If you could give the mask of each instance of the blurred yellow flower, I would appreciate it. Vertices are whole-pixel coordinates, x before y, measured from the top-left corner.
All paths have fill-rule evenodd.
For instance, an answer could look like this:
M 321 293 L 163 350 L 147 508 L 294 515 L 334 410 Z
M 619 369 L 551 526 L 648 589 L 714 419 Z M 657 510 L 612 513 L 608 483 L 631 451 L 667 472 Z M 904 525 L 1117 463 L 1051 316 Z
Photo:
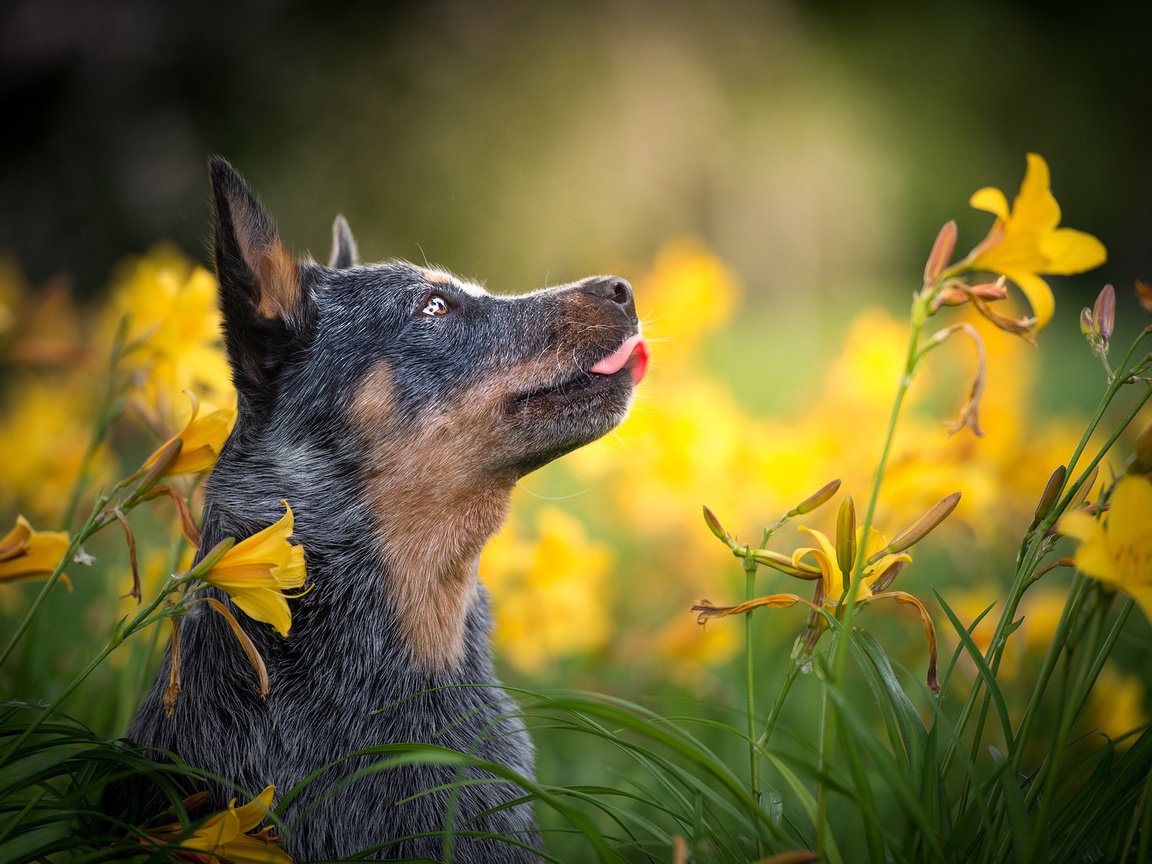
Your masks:
M 226 591 L 237 606 L 253 619 L 271 624 L 282 635 L 287 635 L 291 625 L 291 613 L 283 590 L 303 587 L 306 579 L 304 548 L 289 542 L 294 528 L 294 517 L 290 506 L 284 501 L 286 512 L 277 522 L 234 545 L 200 577 L 203 581 Z
M 659 362 L 672 364 L 693 358 L 704 335 L 718 329 L 730 319 L 740 292 L 739 283 L 730 269 L 699 240 L 684 238 L 666 244 L 660 251 L 649 273 L 636 281 L 637 304 L 650 312 L 645 317 L 646 336 L 659 344 Z
M 1149 716 L 1145 708 L 1145 684 L 1141 677 L 1121 671 L 1115 664 L 1109 662 L 1103 668 L 1091 692 L 1087 709 L 1088 722 L 1110 738 L 1116 739 L 1139 728 L 1149 722 Z M 1120 748 L 1128 747 L 1137 740 L 1137 736 L 1130 736 L 1119 743 Z
M 558 507 L 547 506 L 535 516 L 535 537 L 525 538 L 510 524 L 487 545 L 481 561 L 481 575 L 492 593 L 495 622 L 494 638 L 498 654 L 525 673 L 540 673 L 550 664 L 603 646 L 610 635 L 611 586 L 607 578 L 614 562 L 608 546 L 588 539 L 582 523 Z
M 179 454 L 165 472 L 165 476 L 174 476 L 208 471 L 213 467 L 236 419 L 236 410 L 229 408 L 220 409 L 198 419 L 199 399 L 189 390 L 188 395 L 191 402 L 191 416 L 183 430 L 175 435 L 158 448 L 141 466 L 146 469 L 155 464 L 167 448 L 176 440 L 180 440 L 182 444 Z
M 235 798 L 230 803 L 228 809 L 210 816 L 191 831 L 179 822 L 148 829 L 145 834 L 148 839 L 164 847 L 173 848 L 177 857 L 205 864 L 291 864 L 292 858 L 277 845 L 278 841 L 270 826 L 255 834 L 248 834 L 267 818 L 275 792 L 275 787 L 269 784 L 257 798 L 237 809 Z
M 18 516 L 14 528 L 0 539 L 0 583 L 29 579 L 46 579 L 53 573 L 67 550 L 70 541 L 67 532 L 49 531 L 35 531 L 23 516 Z M 66 576 L 60 576 L 66 582 Z
M 1067 514 L 1057 523 L 1059 532 L 1081 542 L 1074 555 L 1075 565 L 1084 573 L 1104 583 L 1113 589 L 1127 593 L 1139 604 L 1147 617 L 1152 621 L 1152 481 L 1141 475 L 1126 475 L 1116 484 L 1110 499 L 1110 508 L 1106 520 L 1097 519 L 1082 511 Z
M 93 391 L 90 380 L 81 375 L 67 377 L 31 375 L 16 380 L 7 393 L 0 411 L 0 452 L 20 455 L 5 460 L 0 488 L 0 507 L 8 513 L 19 509 L 38 521 L 58 523 L 80 468 L 91 434 L 90 425 L 94 416 Z M 114 468 L 107 448 L 102 445 L 94 461 L 96 481 L 107 479 Z
M 1050 190 L 1050 177 L 1047 163 L 1041 156 L 1031 153 L 1027 155 L 1027 171 L 1011 210 L 1004 192 L 991 186 L 980 189 L 970 199 L 971 206 L 994 214 L 997 218 L 989 234 L 959 267 L 963 269 L 987 271 L 1003 275 L 1020 287 L 1031 305 L 1037 329 L 1043 328 L 1051 319 L 1054 309 L 1053 294 L 1041 274 L 1065 275 L 1079 273 L 1097 267 L 1106 260 L 1106 249 L 1096 237 L 1080 231 L 1057 227 L 1061 215 L 1060 208 Z
M 106 332 L 111 333 L 123 317 L 129 318 L 128 354 L 122 363 L 136 384 L 136 400 L 145 414 L 159 428 L 174 428 L 177 410 L 172 401 L 182 391 L 193 390 L 214 406 L 230 406 L 235 400 L 229 369 L 221 343 L 221 320 L 217 305 L 217 282 L 210 272 L 194 264 L 173 247 L 160 245 L 147 255 L 128 263 L 119 279 L 106 314 Z

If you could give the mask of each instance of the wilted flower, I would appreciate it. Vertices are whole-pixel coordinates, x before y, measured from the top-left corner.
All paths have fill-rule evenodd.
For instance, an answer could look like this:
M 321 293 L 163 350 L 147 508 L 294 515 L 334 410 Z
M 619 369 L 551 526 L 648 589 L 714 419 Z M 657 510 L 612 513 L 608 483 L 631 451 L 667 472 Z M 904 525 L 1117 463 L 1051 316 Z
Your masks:
M 291 613 L 283 590 L 303 587 L 306 579 L 304 548 L 289 542 L 294 526 L 293 512 L 287 502 L 283 502 L 287 512 L 277 522 L 229 548 L 213 563 L 211 554 L 205 559 L 210 562 L 203 572 L 192 571 L 198 578 L 227 592 L 238 607 L 253 619 L 271 624 L 282 635 L 287 635 L 291 625 Z
M 46 579 L 54 573 L 70 543 L 68 533 L 55 531 L 35 531 L 23 516 L 18 516 L 15 527 L 0 540 L 0 583 L 28 579 Z M 67 578 L 62 575 L 62 579 L 67 583 Z
M 1141 607 L 1147 617 L 1152 621 L 1152 481 L 1142 475 L 1126 475 L 1117 484 L 1112 493 L 1106 521 L 1082 511 L 1067 513 L 1058 524 L 1058 531 L 1081 542 L 1074 555 L 1075 565 L 1084 573 L 1119 591 L 1129 594 Z
M 238 808 L 234 798 L 227 809 L 209 817 L 190 831 L 187 826 L 177 822 L 150 829 L 144 832 L 150 846 L 158 844 L 172 850 L 177 857 L 205 864 L 258 864 L 291 864 L 292 858 L 277 845 L 278 837 L 274 836 L 272 826 L 253 834 L 249 834 L 267 818 L 276 788 L 270 784 L 252 801 Z
M 1061 209 L 1050 190 L 1050 177 L 1047 162 L 1038 154 L 1028 154 L 1026 174 L 1012 208 L 1001 190 L 991 187 L 980 189 L 969 199 L 972 207 L 995 214 L 998 218 L 987 236 L 960 265 L 961 269 L 986 271 L 1004 275 L 1024 292 L 1032 308 L 1036 329 L 1042 329 L 1051 319 L 1054 309 L 1053 294 L 1041 274 L 1065 275 L 1083 272 L 1098 266 L 1106 260 L 1106 249 L 1096 237 L 1080 231 L 1058 227 Z

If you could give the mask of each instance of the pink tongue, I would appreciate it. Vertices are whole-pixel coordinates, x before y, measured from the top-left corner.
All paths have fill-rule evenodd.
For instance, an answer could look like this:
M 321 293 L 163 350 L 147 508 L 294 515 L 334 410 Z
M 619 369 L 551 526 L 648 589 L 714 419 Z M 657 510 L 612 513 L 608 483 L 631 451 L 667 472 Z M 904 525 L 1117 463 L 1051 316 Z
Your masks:
M 641 335 L 637 333 L 625 340 L 619 348 L 610 355 L 602 359 L 589 369 L 593 373 L 609 375 L 616 373 L 621 369 L 634 357 L 636 361 L 630 369 L 634 384 L 638 384 L 644 377 L 648 363 L 649 352 L 646 343 Z

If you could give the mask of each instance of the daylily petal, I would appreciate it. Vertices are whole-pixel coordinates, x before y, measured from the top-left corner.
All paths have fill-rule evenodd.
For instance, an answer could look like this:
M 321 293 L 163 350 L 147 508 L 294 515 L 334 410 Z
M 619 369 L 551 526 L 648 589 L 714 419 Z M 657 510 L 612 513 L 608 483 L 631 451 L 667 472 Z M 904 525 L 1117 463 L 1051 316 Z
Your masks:
M 252 618 L 270 624 L 283 636 L 287 635 L 291 626 L 291 613 L 286 600 L 282 593 L 273 589 L 258 588 L 231 592 L 231 597 L 236 606 Z
M 227 848 L 224 851 L 229 864 L 292 864 L 293 860 L 290 855 L 275 844 L 259 837 L 242 834 L 227 844 Z
M 1045 272 L 1057 275 L 1067 275 L 1080 273 L 1098 267 L 1107 260 L 1107 253 L 1103 243 L 1091 234 L 1073 229 L 1062 228 L 1054 231 L 1040 239 L 1040 249 L 1048 261 L 1045 267 Z
M 1041 329 L 1048 324 L 1054 314 L 1055 306 L 1053 294 L 1047 282 L 1035 273 L 1027 270 L 1000 270 L 1005 275 L 1022 290 L 1029 302 L 1036 322 L 1036 330 Z
M 1086 512 L 1082 511 L 1068 513 L 1061 517 L 1057 525 L 1057 530 L 1061 534 L 1083 542 L 1092 542 L 1102 540 L 1103 536 L 1103 528 L 1098 520 Z
M 985 187 L 972 194 L 969 203 L 973 208 L 993 213 L 1002 220 L 1006 221 L 1009 217 L 1009 205 L 1006 197 L 1002 191 L 994 187 Z
M 1034 230 L 1040 232 L 1049 232 L 1059 224 L 1061 214 L 1059 205 L 1050 190 L 1050 172 L 1046 162 L 1039 154 L 1029 153 L 1027 157 L 1027 168 L 1019 193 L 1015 200 L 1011 219 L 1013 226 L 1023 230 Z
M 240 832 L 247 833 L 260 825 L 266 818 L 271 808 L 275 792 L 275 785 L 268 785 L 258 796 L 248 803 L 235 810 L 239 824 Z
M 1108 536 L 1124 543 L 1135 544 L 1141 537 L 1146 545 L 1152 547 L 1152 524 L 1148 521 L 1152 515 L 1152 482 L 1137 476 L 1129 476 L 1122 479 L 1116 486 L 1111 495 L 1107 529 Z
M 15 527 L 0 541 L 0 582 L 36 578 L 48 578 L 55 570 L 68 548 L 70 541 L 67 532 L 51 531 L 36 531 L 23 516 L 18 516 Z

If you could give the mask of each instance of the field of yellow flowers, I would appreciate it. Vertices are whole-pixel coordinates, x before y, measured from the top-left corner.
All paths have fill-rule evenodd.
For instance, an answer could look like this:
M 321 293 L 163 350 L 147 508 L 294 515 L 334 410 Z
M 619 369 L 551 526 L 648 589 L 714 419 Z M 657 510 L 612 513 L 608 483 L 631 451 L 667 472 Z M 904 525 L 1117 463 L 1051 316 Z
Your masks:
M 1081 273 L 1103 262 L 1104 247 L 1092 236 L 1062 227 L 1043 159 L 1032 155 L 1018 196 L 980 189 L 970 203 L 995 217 L 988 235 L 964 255 L 953 224 L 942 229 L 907 317 L 863 300 L 817 370 L 774 369 L 762 341 L 787 338 L 787 326 L 760 314 L 748 324 L 740 275 L 697 238 L 673 239 L 632 279 L 654 360 L 630 418 L 617 432 L 524 480 L 509 522 L 484 552 L 480 573 L 494 600 L 496 652 L 507 680 L 538 715 L 541 778 L 573 798 L 632 797 L 633 804 L 588 804 L 596 827 L 548 821 L 552 860 L 659 860 L 852 861 L 855 841 L 875 860 L 1147 860 L 1152 824 L 1148 706 L 1152 555 L 1152 415 L 1149 411 L 1148 290 L 1104 292 L 1083 314 L 1054 296 L 1043 275 Z M 121 265 L 101 302 L 81 308 L 63 282 L 29 287 L 11 259 L 0 265 L 0 446 L 7 455 L 0 492 L 0 697 L 50 706 L 103 740 L 122 735 L 170 634 L 163 604 L 196 553 L 199 486 L 235 416 L 212 273 L 175 248 L 160 246 Z M 1060 343 L 1081 375 L 1100 374 L 1101 407 L 1039 413 L 1035 393 L 1062 387 L 1045 326 L 1080 314 L 1085 341 Z M 64 781 L 32 775 L 26 787 L 0 784 L 0 836 L 19 837 L 41 798 Z M 1086 828 L 1074 817 L 1080 798 L 1123 772 L 1136 759 L 1113 814 Z M 22 708 L 5 719 L 6 760 L 37 739 Z M 785 411 L 756 408 L 735 381 L 796 393 Z M 592 747 L 575 753 L 563 736 L 578 726 Z M 33 843 L 21 861 L 46 855 Z

